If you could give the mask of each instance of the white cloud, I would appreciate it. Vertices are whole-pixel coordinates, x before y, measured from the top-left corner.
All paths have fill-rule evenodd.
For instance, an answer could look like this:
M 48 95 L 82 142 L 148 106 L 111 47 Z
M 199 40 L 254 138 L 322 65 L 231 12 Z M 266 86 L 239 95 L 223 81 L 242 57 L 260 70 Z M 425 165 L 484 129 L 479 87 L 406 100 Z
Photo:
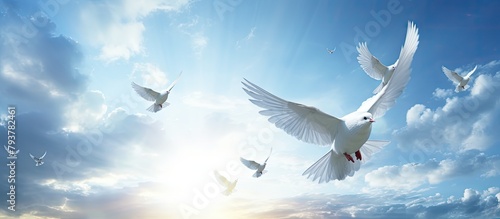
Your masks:
M 207 45 L 208 43 L 208 39 L 203 33 L 199 32 L 191 36 L 192 38 L 192 45 L 193 49 L 197 55 L 201 55 L 202 52 Z
M 209 40 L 208 36 L 205 33 L 205 29 L 210 28 L 211 24 L 210 20 L 206 19 L 202 19 L 197 16 L 186 22 L 181 22 L 175 25 L 181 33 L 189 37 L 191 41 L 191 47 L 194 53 L 197 57 L 201 57 L 206 46 L 208 46 Z
M 65 116 L 68 123 L 64 129 L 74 131 L 80 131 L 83 129 L 90 129 L 95 128 L 95 126 L 101 123 L 101 121 L 107 110 L 107 106 L 105 104 L 105 98 L 103 93 L 97 90 L 93 90 L 85 93 L 81 95 L 78 99 L 71 104 L 66 107 L 66 111 Z
M 167 84 L 168 80 L 167 81 L 166 73 L 162 71 L 159 67 L 154 65 L 150 63 L 135 63 L 134 68 L 132 72 L 131 80 L 143 86 L 158 90 L 162 90 L 166 89 Z M 169 81 L 171 82 L 174 80 Z
M 433 92 L 433 96 L 437 98 L 441 98 L 440 99 L 448 97 L 452 95 L 453 93 L 452 89 L 447 89 L 435 88 L 437 89 Z
M 87 2 L 81 7 L 80 16 L 81 27 L 80 30 L 83 31 L 87 41 L 92 45 L 100 48 L 99 58 L 109 62 L 121 59 L 128 59 L 132 56 L 143 52 L 143 33 L 146 28 L 143 22 L 143 18 L 156 11 L 165 11 L 163 12 L 177 11 L 190 4 L 190 0 L 158 0 L 144 1 L 122 0 L 118 2 L 114 1 L 91 1 Z
M 500 190 L 496 187 L 492 187 L 483 191 L 467 188 L 459 198 L 453 196 L 445 197 L 439 193 L 430 196 L 412 195 L 402 195 L 398 193 L 370 195 L 366 194 L 341 195 L 307 194 L 303 194 L 287 198 L 271 200 L 249 200 L 235 199 L 230 207 L 240 215 L 251 215 L 252 218 L 350 218 L 354 217 L 365 218 L 495 218 L 500 216 Z M 261 206 L 274 206 L 271 208 L 266 208 Z
M 483 68 L 487 70 L 489 70 L 496 67 L 500 65 L 500 60 L 492 60 L 494 61 L 490 61 L 489 63 L 483 65 L 479 65 L 478 68 Z
M 237 49 L 241 48 L 242 44 L 246 44 L 255 37 L 255 34 L 254 33 L 256 29 L 256 27 L 252 27 L 250 31 L 246 36 L 241 39 L 236 41 L 236 49 Z
M 254 33 L 256 29 L 256 27 L 252 27 L 249 33 L 245 38 L 245 40 L 249 40 L 253 39 L 255 35 L 254 34 Z
M 498 167 L 500 164 L 500 156 L 487 156 L 483 153 L 468 152 L 460 154 L 454 159 L 449 158 L 439 161 L 432 159 L 424 163 L 410 163 L 399 166 L 384 166 L 372 171 L 365 175 L 365 180 L 371 189 L 382 190 L 403 190 L 410 191 L 425 185 L 435 185 L 452 178 L 479 173 L 483 177 L 492 177 L 498 175 L 499 171 Z
M 58 191 L 62 191 L 87 196 L 93 193 L 94 194 L 105 189 L 116 189 L 125 187 L 136 184 L 130 183 L 139 180 L 131 174 L 118 174 L 110 172 L 105 172 L 97 176 L 90 176 L 86 178 L 79 180 L 65 180 L 47 179 L 38 183 L 42 186 L 48 187 L 50 189 Z
M 500 73 L 492 75 L 486 74 L 480 74 L 474 82 L 470 91 L 470 94 L 462 97 L 452 97 L 446 98 L 446 103 L 441 107 L 435 109 L 431 109 L 421 104 L 417 104 L 408 110 L 406 118 L 407 126 L 394 132 L 394 136 L 398 139 L 398 145 L 403 148 L 420 149 L 427 153 L 438 151 L 457 150 L 463 151 L 472 149 L 485 150 L 490 147 L 495 140 L 494 136 L 494 130 L 498 129 L 496 120 L 500 115 L 500 100 L 497 98 L 500 94 Z

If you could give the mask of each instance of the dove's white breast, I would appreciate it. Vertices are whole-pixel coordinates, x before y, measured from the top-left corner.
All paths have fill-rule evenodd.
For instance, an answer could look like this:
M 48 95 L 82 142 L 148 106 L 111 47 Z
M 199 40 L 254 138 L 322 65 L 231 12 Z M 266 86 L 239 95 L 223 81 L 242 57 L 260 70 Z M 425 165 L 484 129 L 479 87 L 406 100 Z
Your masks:
M 359 114 L 356 112 L 348 115 L 342 118 L 345 122 L 339 128 L 337 135 L 333 143 L 332 147 L 336 152 L 340 154 L 344 153 L 351 154 L 359 150 L 363 144 L 367 141 L 370 135 L 372 126 L 371 127 L 371 122 L 362 122 L 360 118 L 358 120 Z
M 157 104 L 162 104 L 167 100 L 169 92 L 168 91 L 166 92 L 161 94 L 157 100 L 156 101 Z

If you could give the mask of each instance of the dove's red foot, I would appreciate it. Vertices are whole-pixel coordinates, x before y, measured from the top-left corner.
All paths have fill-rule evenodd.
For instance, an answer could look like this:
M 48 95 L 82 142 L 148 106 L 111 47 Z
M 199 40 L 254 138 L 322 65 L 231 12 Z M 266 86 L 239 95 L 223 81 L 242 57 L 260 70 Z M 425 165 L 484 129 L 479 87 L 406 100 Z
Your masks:
M 354 160 L 350 154 L 344 153 L 344 155 L 348 161 L 350 161 L 354 163 Z
M 355 157 L 356 155 L 357 160 L 362 160 L 362 157 L 360 151 L 359 150 L 355 152 Z

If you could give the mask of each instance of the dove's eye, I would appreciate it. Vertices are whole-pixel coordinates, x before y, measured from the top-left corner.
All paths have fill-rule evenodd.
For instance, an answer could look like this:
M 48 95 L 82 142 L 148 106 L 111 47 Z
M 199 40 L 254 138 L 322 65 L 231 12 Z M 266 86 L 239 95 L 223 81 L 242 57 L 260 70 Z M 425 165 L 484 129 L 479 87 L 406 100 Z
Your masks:
M 364 120 L 368 120 L 367 119 L 366 115 L 365 117 L 363 117 Z

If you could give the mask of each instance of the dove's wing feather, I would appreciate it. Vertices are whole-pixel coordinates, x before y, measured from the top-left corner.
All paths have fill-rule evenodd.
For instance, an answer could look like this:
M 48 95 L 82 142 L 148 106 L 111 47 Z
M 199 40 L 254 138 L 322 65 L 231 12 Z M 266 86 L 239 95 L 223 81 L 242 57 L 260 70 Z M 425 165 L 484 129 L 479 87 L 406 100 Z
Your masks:
M 232 183 L 230 182 L 223 176 L 217 171 L 214 171 L 214 175 L 217 181 L 222 185 L 226 187 L 227 187 Z
M 171 85 L 166 89 L 170 92 L 172 89 L 176 84 L 180 78 L 182 74 L 182 70 L 176 80 L 171 83 Z
M 474 69 L 469 72 L 466 76 L 466 78 L 470 78 L 471 75 L 476 71 L 477 67 L 477 64 Z
M 268 156 L 264 162 L 264 163 L 268 163 L 267 162 L 271 155 L 273 149 L 271 146 L 270 152 Z
M 419 39 L 418 30 L 412 22 L 409 22 L 404 46 L 401 50 L 397 66 L 392 76 L 387 85 L 383 87 L 381 91 L 372 97 L 363 102 L 357 111 L 364 112 L 371 112 L 374 118 L 378 118 L 384 115 L 389 108 L 393 106 L 396 100 L 401 94 L 406 86 L 410 78 L 411 64 L 415 53 L 419 43 Z
M 322 145 L 331 145 L 333 142 L 339 126 L 343 121 L 337 118 L 322 112 L 315 108 L 287 101 L 276 96 L 270 93 L 245 79 L 246 82 L 241 83 L 246 87 L 242 89 L 253 98 L 249 100 L 256 105 L 265 109 L 259 112 L 261 114 L 269 117 L 268 121 L 275 124 L 275 126 L 283 130 L 289 134 L 304 142 Z
M 462 77 L 455 72 L 450 70 L 443 66 L 442 65 L 442 69 L 445 74 L 448 78 L 450 80 L 455 83 L 459 84 L 463 79 Z
M 38 159 L 43 159 L 47 153 L 46 150 L 45 153 Z
M 382 148 L 390 143 L 390 141 L 378 140 L 367 140 L 360 149 L 361 155 L 362 153 L 363 162 L 367 161 L 371 158 L 374 153 L 376 153 L 382 149 Z
M 255 170 L 257 170 L 260 166 L 261 165 L 256 162 L 251 160 L 247 160 L 243 158 L 240 157 L 240 160 L 244 165 L 250 169 Z
M 36 159 L 35 158 L 30 152 L 29 154 L 32 159 Z
M 133 82 L 132 81 L 132 86 L 133 88 L 140 96 L 149 101 L 156 101 L 156 100 L 160 95 L 161 94 L 149 88 L 147 88 L 140 86 Z
M 362 43 L 361 42 L 357 48 L 357 52 L 358 50 L 359 54 L 357 58 L 359 63 L 364 71 L 371 77 L 377 80 L 382 80 L 384 75 L 384 73 L 387 69 L 388 68 L 384 65 L 374 56 L 371 53 L 368 49 L 366 42 Z

